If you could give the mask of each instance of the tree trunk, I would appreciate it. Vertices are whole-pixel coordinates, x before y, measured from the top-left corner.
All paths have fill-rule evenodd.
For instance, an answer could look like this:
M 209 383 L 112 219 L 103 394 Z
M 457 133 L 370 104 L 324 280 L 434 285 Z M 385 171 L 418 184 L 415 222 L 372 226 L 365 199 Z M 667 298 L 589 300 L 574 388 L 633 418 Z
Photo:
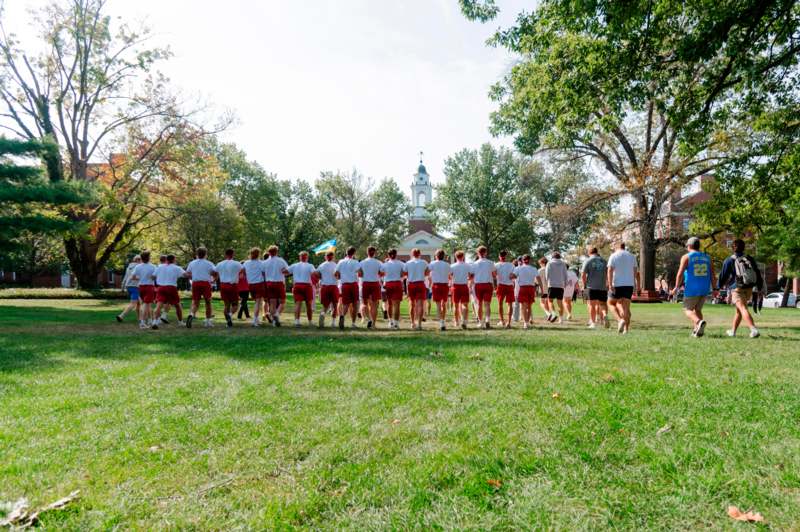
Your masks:
M 65 239 L 65 247 L 71 271 L 75 275 L 79 289 L 94 289 L 99 288 L 99 283 L 98 276 L 104 265 L 99 263 L 97 259 L 97 250 L 85 240 L 72 237 Z
M 641 289 L 644 291 L 655 291 L 656 265 L 656 256 L 657 248 L 655 238 L 655 224 L 647 221 L 642 221 L 639 226 L 641 244 L 639 266 Z
M 788 306 L 789 294 L 790 296 L 792 285 L 792 278 L 788 277 L 785 277 L 785 285 L 781 302 L 780 306 L 784 308 Z

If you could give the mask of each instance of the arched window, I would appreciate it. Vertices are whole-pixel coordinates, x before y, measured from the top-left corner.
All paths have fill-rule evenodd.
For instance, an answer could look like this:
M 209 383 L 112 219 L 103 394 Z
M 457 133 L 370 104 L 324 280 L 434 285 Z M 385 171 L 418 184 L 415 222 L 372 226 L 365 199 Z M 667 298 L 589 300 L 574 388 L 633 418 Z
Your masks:
M 426 194 L 424 191 L 420 191 L 417 196 L 417 206 L 424 206 L 426 203 Z
M 428 241 L 424 239 L 420 239 L 415 242 L 415 245 L 428 245 L 429 243 Z

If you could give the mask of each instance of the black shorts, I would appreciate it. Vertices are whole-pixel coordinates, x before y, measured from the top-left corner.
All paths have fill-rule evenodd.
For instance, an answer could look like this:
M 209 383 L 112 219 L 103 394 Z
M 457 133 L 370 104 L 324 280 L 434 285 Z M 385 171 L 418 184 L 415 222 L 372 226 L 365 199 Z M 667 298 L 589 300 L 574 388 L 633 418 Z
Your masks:
M 608 290 L 600 290 L 588 289 L 588 299 L 591 301 L 597 301 L 606 302 L 608 298 Z
M 548 295 L 549 299 L 559 300 L 563 300 L 564 288 L 549 287 L 548 291 Z
M 630 286 L 617 286 L 619 287 L 614 287 L 611 291 L 609 299 L 615 300 L 626 299 L 630 300 L 632 298 L 634 287 Z

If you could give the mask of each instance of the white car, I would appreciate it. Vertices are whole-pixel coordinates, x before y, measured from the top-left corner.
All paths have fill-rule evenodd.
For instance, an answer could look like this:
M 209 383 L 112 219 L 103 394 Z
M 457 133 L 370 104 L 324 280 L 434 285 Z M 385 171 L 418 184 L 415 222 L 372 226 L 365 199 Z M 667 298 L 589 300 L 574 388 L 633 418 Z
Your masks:
M 763 302 L 763 308 L 780 308 L 782 300 L 784 294 L 781 292 L 774 292 L 765 296 Z M 787 306 L 791 308 L 793 307 L 797 307 L 798 303 L 797 298 L 795 294 L 790 293 L 788 299 Z

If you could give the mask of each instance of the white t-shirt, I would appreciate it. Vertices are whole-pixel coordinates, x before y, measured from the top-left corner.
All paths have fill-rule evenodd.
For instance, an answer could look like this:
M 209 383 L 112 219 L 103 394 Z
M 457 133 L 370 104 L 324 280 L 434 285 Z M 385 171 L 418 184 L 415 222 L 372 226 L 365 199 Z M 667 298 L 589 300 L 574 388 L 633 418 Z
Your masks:
M 239 274 L 243 267 L 241 263 L 235 260 L 227 259 L 218 263 L 215 268 L 219 276 L 220 283 L 237 284 L 239 279 Z
M 288 269 L 293 278 L 295 284 L 305 283 L 310 285 L 311 281 L 311 276 L 315 269 L 313 265 L 307 262 L 297 262 L 288 267 Z
M 492 283 L 492 273 L 495 272 L 495 265 L 491 260 L 484 258 L 480 258 L 471 264 L 474 277 L 475 284 Z
M 187 265 L 186 272 L 191 273 L 191 278 L 192 282 L 200 281 L 201 282 L 211 282 L 213 279 L 212 273 L 216 271 L 214 264 L 206 259 L 198 259 L 193 260 Z
M 497 280 L 498 284 L 507 285 L 512 285 L 513 281 L 510 276 L 514 271 L 515 268 L 512 262 L 499 262 L 495 264 L 495 269 L 497 273 Z
M 125 275 L 123 281 L 123 287 L 137 287 L 139 282 L 140 281 L 131 279 L 134 271 L 138 264 L 134 262 L 132 262 L 127 266 Z
M 448 262 L 441 260 L 434 260 L 429 266 L 431 280 L 435 284 L 445 284 L 449 283 L 449 279 L 451 266 Z
M 400 281 L 402 278 L 402 274 L 405 270 L 403 261 L 393 259 L 381 264 L 381 270 L 384 274 L 384 282 Z
M 567 281 L 564 290 L 564 298 L 571 298 L 574 294 L 578 281 L 577 274 L 573 270 L 569 269 L 567 273 Z
M 542 267 L 538 269 L 538 275 L 540 279 L 542 285 L 542 289 L 544 294 L 547 294 L 548 290 L 548 283 L 545 274 L 546 267 Z
M 514 272 L 517 277 L 517 284 L 520 286 L 534 286 L 537 278 L 539 275 L 537 269 L 529 265 L 523 264 L 514 268 Z
M 423 259 L 413 258 L 405 263 L 403 270 L 407 273 L 408 282 L 424 282 L 425 278 L 425 274 L 429 264 Z
M 265 275 L 266 282 L 284 282 L 285 280 L 284 270 L 288 270 L 288 264 L 283 258 L 276 256 L 271 256 L 262 262 Z
M 248 284 L 256 284 L 264 282 L 264 269 L 262 261 L 258 259 L 252 259 L 245 261 L 243 266 L 245 271 Z
M 339 273 L 342 284 L 350 283 L 354 283 L 358 281 L 358 277 L 357 274 L 360 267 L 360 262 L 356 259 L 347 257 L 340 260 L 335 271 Z
M 156 283 L 160 286 L 177 286 L 177 280 L 184 275 L 185 270 L 176 264 L 161 264 L 156 269 Z
M 471 265 L 464 262 L 456 262 L 450 266 L 452 276 L 454 285 L 464 285 L 468 283 L 469 277 L 472 272 Z
M 138 281 L 138 286 L 150 285 L 154 285 L 153 277 L 155 273 L 156 267 L 150 263 L 139 263 L 134 269 L 132 275 L 137 277 Z
M 618 250 L 609 257 L 608 264 L 608 269 L 613 268 L 612 286 L 616 287 L 635 287 L 635 270 L 637 267 L 637 261 L 635 256 L 626 250 Z
M 368 257 L 360 262 L 360 268 L 362 275 L 362 280 L 365 282 L 378 282 L 382 264 L 380 260 L 370 257 Z
M 338 264 L 332 260 L 330 261 L 326 261 L 319 265 L 316 270 L 320 275 L 320 282 L 322 286 L 336 286 L 338 282 L 334 275 Z

